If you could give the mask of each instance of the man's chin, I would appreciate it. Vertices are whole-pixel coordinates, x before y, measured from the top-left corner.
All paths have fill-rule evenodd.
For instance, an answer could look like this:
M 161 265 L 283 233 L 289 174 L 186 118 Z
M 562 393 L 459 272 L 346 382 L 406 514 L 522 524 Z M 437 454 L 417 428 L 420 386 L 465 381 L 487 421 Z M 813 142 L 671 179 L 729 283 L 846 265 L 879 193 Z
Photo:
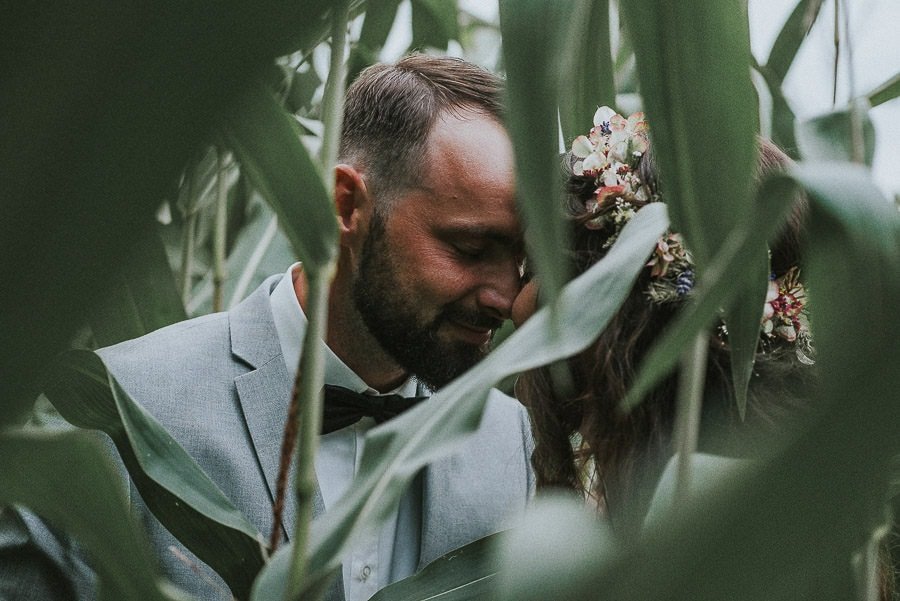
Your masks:
M 430 357 L 420 357 L 420 368 L 411 370 L 423 384 L 433 391 L 440 389 L 473 367 L 483 359 L 490 347 L 490 340 L 481 345 L 466 343 L 455 340 L 447 342 L 440 340 L 431 350 Z

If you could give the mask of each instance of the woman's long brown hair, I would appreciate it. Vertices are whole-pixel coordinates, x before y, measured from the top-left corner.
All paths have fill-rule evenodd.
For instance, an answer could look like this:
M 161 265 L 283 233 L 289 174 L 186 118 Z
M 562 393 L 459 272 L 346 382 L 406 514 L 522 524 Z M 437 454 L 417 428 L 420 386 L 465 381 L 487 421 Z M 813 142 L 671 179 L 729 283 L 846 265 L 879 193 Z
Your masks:
M 595 501 L 614 523 L 626 514 L 642 517 L 657 479 L 670 456 L 678 373 L 673 373 L 652 390 L 638 407 L 625 414 L 618 408 L 650 347 L 679 310 L 679 304 L 659 305 L 647 301 L 644 291 L 649 283 L 649 270 L 644 270 L 616 315 L 592 345 L 566 362 L 575 387 L 565 392 L 557 390 L 548 367 L 524 373 L 516 387 L 517 395 L 531 413 L 536 446 L 532 460 L 539 488 L 558 487 L 577 490 Z M 810 389 L 814 372 L 788 352 L 759 356 L 749 394 L 747 423 L 739 428 L 751 428 L 753 424 L 775 429 L 799 412 Z M 607 254 L 604 245 L 611 233 L 585 228 L 583 223 L 592 217 L 584 208 L 597 186 L 592 178 L 575 176 L 571 171 L 572 157 L 567 157 L 563 166 L 568 170 L 566 211 L 571 225 L 573 250 L 570 254 L 575 272 L 580 274 Z M 711 334 L 704 412 L 707 419 L 733 424 L 739 423 L 731 393 L 727 344 Z M 801 199 L 772 252 L 772 269 L 778 277 L 798 263 L 804 203 Z M 775 145 L 760 139 L 758 168 L 759 176 L 784 167 L 790 161 Z M 661 192 L 651 154 L 647 152 L 639 165 L 640 178 L 655 192 Z

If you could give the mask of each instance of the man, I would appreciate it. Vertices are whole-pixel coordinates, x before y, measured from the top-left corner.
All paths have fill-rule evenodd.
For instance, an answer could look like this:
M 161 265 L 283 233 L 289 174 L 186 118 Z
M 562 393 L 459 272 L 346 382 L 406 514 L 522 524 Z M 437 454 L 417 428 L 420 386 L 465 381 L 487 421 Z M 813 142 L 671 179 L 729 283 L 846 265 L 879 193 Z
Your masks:
M 326 383 L 366 394 L 394 393 L 410 397 L 441 387 L 476 363 L 488 349 L 493 332 L 508 317 L 520 283 L 523 244 L 514 202 L 514 167 L 511 143 L 500 122 L 500 84 L 494 76 L 461 60 L 418 56 L 366 69 L 348 90 L 339 164 L 335 169 L 335 203 L 340 232 L 340 258 L 328 303 Z M 186 449 L 251 522 L 264 534 L 271 530 L 281 437 L 305 327 L 306 284 L 301 264 L 272 277 L 234 310 L 190 320 L 98 352 L 111 372 L 135 400 L 145 406 Z M 359 542 L 344 560 L 342 573 L 328 593 L 328 599 L 365 600 L 386 584 L 410 575 L 444 553 L 500 529 L 509 513 L 524 506 L 533 487 L 529 465 L 531 440 L 526 414 L 515 400 L 493 392 L 478 433 L 458 454 L 425 468 L 382 530 Z M 352 484 L 366 431 L 375 425 L 371 417 L 322 436 L 317 461 L 317 514 L 335 503 Z M 142 509 L 152 541 L 170 579 L 202 598 L 228 598 L 224 583 Z M 286 538 L 294 531 L 291 494 L 282 531 Z

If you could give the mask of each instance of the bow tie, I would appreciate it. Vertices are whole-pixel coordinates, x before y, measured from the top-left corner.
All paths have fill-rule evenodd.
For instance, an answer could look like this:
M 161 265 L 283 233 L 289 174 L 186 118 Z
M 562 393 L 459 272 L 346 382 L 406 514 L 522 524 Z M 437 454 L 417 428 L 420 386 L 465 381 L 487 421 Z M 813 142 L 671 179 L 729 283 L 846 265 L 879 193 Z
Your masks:
M 414 397 L 408 398 L 396 394 L 380 396 L 369 395 L 356 392 L 346 388 L 325 384 L 324 389 L 324 404 L 321 434 L 327 434 L 351 425 L 357 422 L 364 417 L 372 417 L 379 424 L 400 414 L 428 397 Z

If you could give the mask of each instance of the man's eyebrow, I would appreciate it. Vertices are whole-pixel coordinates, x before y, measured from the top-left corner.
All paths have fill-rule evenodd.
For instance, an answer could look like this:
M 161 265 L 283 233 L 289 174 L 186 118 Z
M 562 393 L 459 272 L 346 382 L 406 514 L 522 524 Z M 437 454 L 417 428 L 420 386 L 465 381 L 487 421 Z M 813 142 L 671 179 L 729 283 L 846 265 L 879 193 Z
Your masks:
M 479 224 L 456 224 L 446 226 L 441 229 L 445 235 L 474 238 L 488 239 L 504 246 L 521 246 L 525 243 L 522 236 L 519 232 L 514 233 L 485 225 Z

